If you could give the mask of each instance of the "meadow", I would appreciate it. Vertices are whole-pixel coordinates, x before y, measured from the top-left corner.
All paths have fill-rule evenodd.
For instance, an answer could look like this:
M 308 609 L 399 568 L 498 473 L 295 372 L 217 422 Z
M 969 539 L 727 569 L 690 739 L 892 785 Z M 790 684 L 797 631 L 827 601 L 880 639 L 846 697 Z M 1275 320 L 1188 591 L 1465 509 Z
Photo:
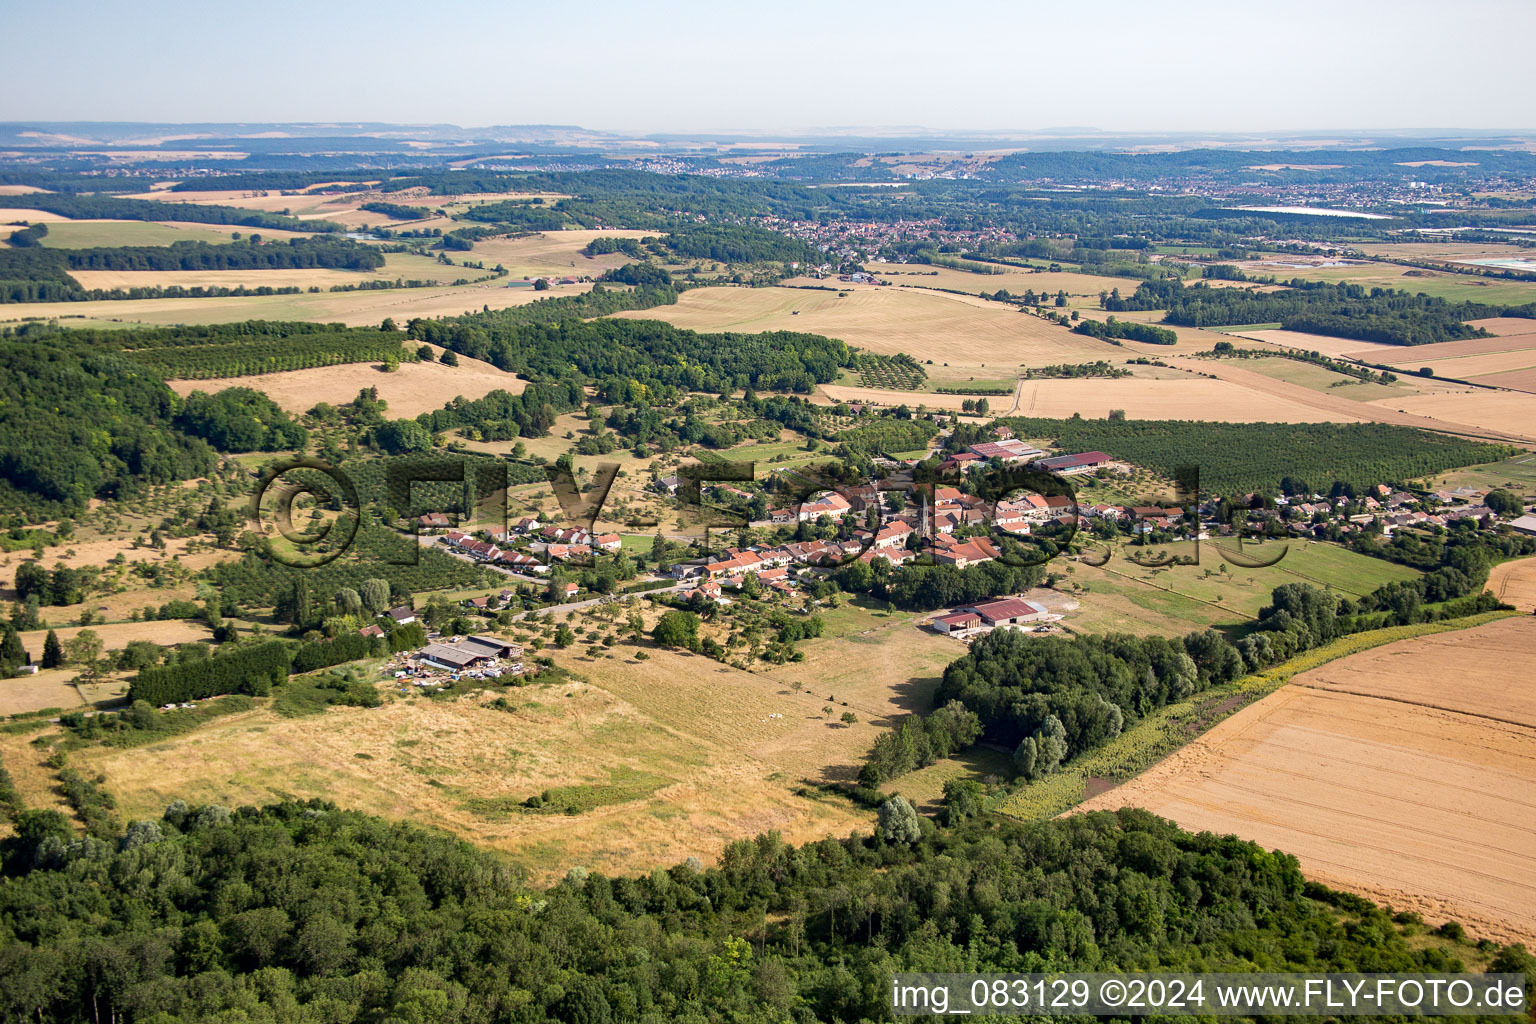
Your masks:
M 339 405 L 352 401 L 363 388 L 377 388 L 379 398 L 387 402 L 390 418 L 406 418 L 439 409 L 456 397 L 474 400 L 496 389 L 520 394 L 528 382 L 484 362 L 461 356 L 457 367 L 423 361 L 402 363 L 393 373 L 385 373 L 380 363 L 364 362 L 213 380 L 177 380 L 169 382 L 173 390 L 184 396 L 196 391 L 210 393 L 234 387 L 248 387 L 265 394 L 289 413 L 305 413 L 321 402 Z
M 1203 628 L 1240 626 L 1254 619 L 1279 584 L 1302 582 L 1333 589 L 1346 596 L 1359 597 L 1386 583 L 1417 577 L 1416 570 L 1351 551 L 1339 545 L 1322 541 L 1292 539 L 1244 544 L 1240 551 L 1233 540 L 1199 543 L 1199 564 L 1151 568 L 1135 564 L 1130 558 L 1151 562 L 1166 556 L 1195 556 L 1195 542 L 1143 546 L 1133 543 L 1118 545 L 1105 565 L 1095 567 L 1080 559 L 1051 564 L 1053 570 L 1065 574 L 1057 589 L 1076 598 L 1081 607 L 1068 615 L 1064 625 L 1078 632 L 1150 632 L 1177 637 Z M 1274 566 L 1246 568 L 1237 560 L 1267 561 L 1278 556 L 1283 547 L 1285 553 Z M 1103 545 L 1092 545 L 1088 553 L 1097 561 L 1106 554 Z

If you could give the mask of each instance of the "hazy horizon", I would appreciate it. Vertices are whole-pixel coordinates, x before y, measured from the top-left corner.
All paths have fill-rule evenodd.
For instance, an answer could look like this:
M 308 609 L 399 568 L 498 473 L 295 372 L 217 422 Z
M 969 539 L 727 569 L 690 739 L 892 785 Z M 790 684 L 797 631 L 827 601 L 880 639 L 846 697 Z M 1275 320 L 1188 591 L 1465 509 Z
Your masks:
M 1536 129 L 1524 74 L 1529 39 L 1536 37 L 1536 5 L 1510 0 L 1471 0 L 1453 9 L 1424 0 L 1338 4 L 1307 0 L 1279 10 L 1197 1 L 1169 9 L 1117 0 L 1086 8 L 988 2 L 931 14 L 930 6 L 907 0 L 879 8 L 826 8 L 794 0 L 764 16 L 686 1 L 660 10 L 597 2 L 572 14 L 544 5 L 449 2 L 427 11 L 397 1 L 312 5 L 276 0 L 253 17 L 240 8 L 162 0 L 120 10 L 66 1 L 7 13 L 13 39 L 61 39 L 59 46 L 21 46 L 12 51 L 0 121 L 196 123 L 380 123 L 454 126 L 573 125 L 604 133 L 866 134 L 872 129 L 926 134 L 1073 131 L 1152 134 L 1370 133 L 1428 135 Z M 1447 52 L 1448 29 L 1464 25 L 1478 29 L 1476 47 Z M 90 75 L 59 73 L 61 54 Z

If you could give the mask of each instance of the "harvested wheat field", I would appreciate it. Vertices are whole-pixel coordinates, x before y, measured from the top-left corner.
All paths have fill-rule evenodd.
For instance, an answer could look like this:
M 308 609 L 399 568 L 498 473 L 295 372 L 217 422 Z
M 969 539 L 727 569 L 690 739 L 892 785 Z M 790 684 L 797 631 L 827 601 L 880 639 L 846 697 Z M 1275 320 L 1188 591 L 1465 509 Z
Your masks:
M 1536 332 L 1529 329 L 1525 332 L 1500 334 L 1493 337 L 1462 340 L 1410 347 L 1398 355 L 1378 361 L 1412 370 L 1435 360 L 1455 359 L 1464 356 L 1522 351 L 1536 351 Z
M 1244 330 L 1232 333 L 1231 337 L 1257 341 L 1308 352 L 1316 351 L 1326 356 L 1337 358 L 1357 358 L 1375 362 L 1389 363 L 1402 358 L 1408 350 L 1404 346 L 1275 329 L 1271 330 Z
M 1521 611 L 1529 613 L 1536 612 L 1536 556 L 1526 558 L 1509 560 L 1493 567 L 1486 589 L 1503 601 Z
M 1239 712 L 1141 776 L 1082 804 L 1080 810 L 1141 806 L 1191 829 L 1229 833 L 1295 854 L 1309 877 L 1435 921 L 1459 920 L 1477 937 L 1529 942 L 1536 938 L 1536 687 L 1512 668 L 1536 649 L 1536 617 L 1516 616 L 1462 631 L 1404 640 L 1345 658 L 1298 676 L 1284 688 Z
M 1359 422 L 1366 416 L 1316 407 L 1279 394 L 1226 381 L 1197 378 L 1163 380 L 1124 378 L 1115 380 L 1059 379 L 1025 381 L 1021 386 L 1017 409 L 1011 411 L 1020 416 L 1066 418 L 1077 412 L 1088 418 L 1105 418 L 1112 409 L 1123 409 L 1131 419 L 1178 419 L 1241 422 Z
M 256 319 L 340 322 L 349 326 L 376 325 L 388 316 L 402 323 L 413 317 L 453 316 L 479 311 L 485 306 L 497 309 L 586 292 L 591 284 L 557 285 L 543 293 L 526 286 L 509 287 L 504 278 L 471 285 L 289 295 L 8 304 L 0 308 L 0 324 L 31 318 L 83 318 L 87 321 L 156 324 L 212 324 Z
M 1536 333 L 1536 322 L 1528 318 L 1504 317 L 1466 321 L 1469 326 L 1481 328 L 1492 334 L 1500 336 Z
M 477 399 L 497 389 L 517 394 L 527 386 L 524 380 L 484 362 L 461 356 L 457 368 L 434 362 L 402 363 L 394 373 L 384 373 L 377 363 L 358 363 L 214 380 L 176 380 L 168 383 L 182 397 L 195 391 L 214 392 L 233 387 L 248 387 L 267 395 L 282 408 L 293 413 L 306 412 L 322 401 L 337 405 L 352 401 L 362 388 L 377 387 L 380 398 L 387 402 L 390 418 L 406 418 L 439 409 L 454 398 Z
M 1443 354 L 1417 353 L 1411 358 L 1398 361 L 1397 365 L 1411 371 L 1427 366 L 1438 376 L 1462 379 L 1471 379 L 1528 369 L 1536 365 L 1536 347 L 1499 351 L 1448 353 Z M 1511 336 L 1504 339 L 1483 339 L 1483 341 L 1508 341 L 1521 336 Z M 1536 343 L 1536 335 L 1531 340 Z M 1452 344 L 1470 344 L 1465 342 Z
M 519 238 L 494 238 L 476 242 L 471 258 L 491 266 L 499 264 L 505 267 L 513 279 L 543 276 L 562 277 L 594 276 L 635 261 L 633 257 L 617 252 L 589 258 L 580 251 L 595 238 L 638 238 L 658 235 L 656 231 L 618 230 L 571 230 L 547 232 Z
M 674 306 L 615 314 L 638 319 L 664 320 L 677 326 L 702 331 L 755 332 L 789 330 L 826 335 L 879 354 L 906 353 L 920 360 L 932 360 L 938 366 L 986 367 L 995 375 L 1012 373 L 1022 364 L 1093 361 L 1123 351 L 1017 310 L 975 298 L 890 287 L 846 287 L 843 299 L 838 292 L 778 287 L 762 288 L 711 287 L 688 290 Z
M 1435 419 L 1446 423 L 1467 424 L 1494 433 L 1528 441 L 1536 440 L 1536 395 L 1519 392 L 1490 392 L 1486 390 L 1465 389 L 1459 391 L 1410 396 L 1370 402 L 1366 405 Z

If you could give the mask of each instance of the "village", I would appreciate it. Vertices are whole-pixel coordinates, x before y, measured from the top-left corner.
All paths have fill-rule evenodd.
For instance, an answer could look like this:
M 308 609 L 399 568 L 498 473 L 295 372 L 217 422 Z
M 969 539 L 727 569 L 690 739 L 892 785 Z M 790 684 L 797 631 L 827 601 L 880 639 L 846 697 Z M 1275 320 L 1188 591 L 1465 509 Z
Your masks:
M 1484 530 L 1509 521 L 1483 503 L 1487 491 L 1465 486 L 1426 493 L 1378 485 L 1365 494 L 1241 495 L 1187 499 L 1187 504 L 1128 504 L 1017 490 L 993 501 L 974 493 L 982 471 L 1021 468 L 1061 478 L 1090 476 L 1099 481 L 1127 476 L 1136 468 L 1099 450 L 1051 455 L 1018 439 L 1000 423 L 989 430 L 990 438 L 944 456 L 937 469 L 948 486 L 915 482 L 916 460 L 878 459 L 883 479 L 819 491 L 800 501 L 768 507 L 765 518 L 749 523 L 753 542 L 714 548 L 698 537 L 676 537 L 684 554 L 640 573 L 638 588 L 701 607 L 729 605 L 740 594 L 812 599 L 804 593 L 848 564 L 884 562 L 882 572 L 941 565 L 960 570 L 989 563 L 1021 564 L 1018 544 L 1044 538 L 1053 556 L 1079 536 L 1094 544 L 1158 545 L 1238 538 L 1346 541 L 1371 532 L 1387 540 L 1398 530 L 1443 527 L 1468 519 Z M 541 521 L 537 515 L 524 515 L 500 529 L 465 532 L 440 513 L 419 518 L 419 527 L 450 554 L 495 567 L 520 583 L 540 584 L 552 605 L 606 599 L 570 577 L 623 549 L 621 534 Z M 1057 632 L 1064 615 L 1020 593 L 942 609 L 925 622 L 928 629 L 966 642 L 997 628 Z M 765 493 L 759 484 L 704 483 L 702 492 L 741 509 Z M 518 603 L 518 592 L 466 599 L 465 611 L 486 615 Z M 649 489 L 676 498 L 685 481 L 676 474 L 654 477 Z M 418 652 L 418 664 L 426 672 L 471 666 Z M 1536 516 L 1521 515 L 1508 525 L 1536 534 Z

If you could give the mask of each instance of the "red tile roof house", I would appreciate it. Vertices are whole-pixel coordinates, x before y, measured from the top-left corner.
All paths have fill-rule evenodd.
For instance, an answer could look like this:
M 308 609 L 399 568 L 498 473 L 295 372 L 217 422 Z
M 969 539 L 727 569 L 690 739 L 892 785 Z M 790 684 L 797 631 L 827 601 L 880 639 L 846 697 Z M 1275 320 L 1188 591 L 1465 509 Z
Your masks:
M 851 504 L 839 494 L 833 492 L 825 494 L 813 501 L 807 501 L 802 503 L 799 508 L 798 518 L 802 521 L 809 521 L 825 516 L 838 516 L 851 510 Z
M 418 518 L 419 525 L 424 528 L 446 528 L 452 525 L 447 515 L 442 513 L 428 513 Z
M 564 601 L 576 596 L 580 589 L 578 584 L 574 582 L 564 583 L 561 591 Z
M 366 637 L 382 637 L 385 635 L 383 630 L 378 624 L 371 624 L 361 628 L 357 632 Z
M 956 470 L 967 472 L 985 465 L 985 458 L 970 452 L 965 452 L 953 455 L 946 459 L 940 466 L 940 470 L 945 472 Z
M 934 559 L 939 564 L 950 564 L 962 568 L 970 565 L 994 560 L 1001 552 L 986 538 L 975 538 L 935 552 Z
M 622 545 L 622 541 L 620 536 L 616 534 L 603 534 L 595 537 L 594 542 L 595 546 L 606 551 L 618 551 Z

